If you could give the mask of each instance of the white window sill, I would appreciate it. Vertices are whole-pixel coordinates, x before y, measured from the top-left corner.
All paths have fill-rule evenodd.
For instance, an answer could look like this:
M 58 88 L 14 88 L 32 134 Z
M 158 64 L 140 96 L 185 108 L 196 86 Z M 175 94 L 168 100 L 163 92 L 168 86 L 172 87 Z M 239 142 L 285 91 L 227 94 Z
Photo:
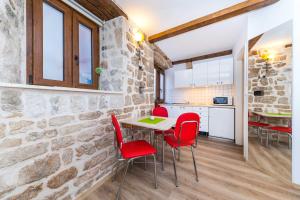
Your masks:
M 95 90 L 89 89 L 71 88 L 65 87 L 47 86 L 32 85 L 22 84 L 3 83 L 0 83 L 0 88 L 13 88 L 24 89 L 43 90 L 55 91 L 72 92 L 90 93 L 107 94 L 118 94 L 122 95 L 123 93 L 124 92 L 114 91 Z

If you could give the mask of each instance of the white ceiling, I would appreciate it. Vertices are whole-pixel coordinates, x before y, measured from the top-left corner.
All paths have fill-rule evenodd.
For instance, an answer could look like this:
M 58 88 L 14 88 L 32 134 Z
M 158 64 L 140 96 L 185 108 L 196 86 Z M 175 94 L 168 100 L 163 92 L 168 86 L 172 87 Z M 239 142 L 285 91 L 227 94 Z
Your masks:
M 134 22 L 149 36 L 181 24 L 217 11 L 238 3 L 244 0 L 163 0 L 115 0 L 116 3 L 126 12 L 130 19 Z M 173 61 L 215 52 L 232 49 L 237 39 L 244 21 L 244 17 L 240 16 L 208 26 L 158 42 L 157 44 L 167 55 Z
M 263 35 L 260 39 L 255 45 L 254 48 L 260 49 L 263 48 L 268 48 L 286 45 L 286 44 L 290 44 L 292 43 L 292 39 L 293 27 L 292 21 L 289 21 L 263 34 Z

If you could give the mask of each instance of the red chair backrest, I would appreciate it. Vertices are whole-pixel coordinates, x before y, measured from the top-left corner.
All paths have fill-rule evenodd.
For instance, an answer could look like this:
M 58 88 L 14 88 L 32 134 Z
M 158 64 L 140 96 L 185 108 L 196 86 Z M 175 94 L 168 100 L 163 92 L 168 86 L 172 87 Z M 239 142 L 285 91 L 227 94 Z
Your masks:
M 121 148 L 123 143 L 123 139 L 121 129 L 118 121 L 114 114 L 111 115 L 113 125 L 115 129 L 116 136 L 118 147 Z
M 168 117 L 168 112 L 166 108 L 164 107 L 155 107 L 152 112 L 153 117 L 154 116 L 167 117 Z
M 174 135 L 179 142 L 180 143 L 195 141 L 197 134 L 199 130 L 200 122 L 200 117 L 198 114 L 194 113 L 184 113 L 178 117 L 175 128 L 175 132 Z

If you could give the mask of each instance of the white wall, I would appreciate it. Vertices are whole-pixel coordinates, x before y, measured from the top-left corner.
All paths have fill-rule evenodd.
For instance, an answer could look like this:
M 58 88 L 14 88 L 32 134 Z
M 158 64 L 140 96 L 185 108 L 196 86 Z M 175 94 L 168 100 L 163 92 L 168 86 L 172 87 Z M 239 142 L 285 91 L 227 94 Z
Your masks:
M 280 0 L 280 1 L 270 6 L 266 7 L 265 8 L 253 11 L 248 14 L 248 39 L 254 38 L 255 37 L 276 27 L 281 24 L 285 23 L 293 18 L 293 0 Z
M 243 56 L 245 45 L 246 42 L 247 44 L 247 15 L 245 15 L 243 21 L 244 19 L 244 26 L 236 43 L 233 49 L 234 65 L 234 100 L 236 109 L 235 110 L 235 117 L 236 115 L 235 122 L 236 144 L 240 145 L 244 145 L 243 136 L 243 86 L 244 84 L 243 79 L 243 72 L 244 64 L 243 60 L 244 60 Z
M 292 155 L 292 181 L 297 184 L 300 184 L 300 128 L 300 122 L 299 124 L 300 116 L 300 92 L 299 88 L 295 87 L 300 85 L 300 81 L 299 77 L 300 71 L 300 36 L 299 38 L 300 32 L 300 13 L 298 9 L 300 8 L 300 2 L 299 0 L 295 0 L 294 3 L 294 10 L 293 33 L 293 64 L 294 62 L 293 69 L 293 99 L 292 97 L 293 105 L 293 117 L 292 121 L 293 126 Z

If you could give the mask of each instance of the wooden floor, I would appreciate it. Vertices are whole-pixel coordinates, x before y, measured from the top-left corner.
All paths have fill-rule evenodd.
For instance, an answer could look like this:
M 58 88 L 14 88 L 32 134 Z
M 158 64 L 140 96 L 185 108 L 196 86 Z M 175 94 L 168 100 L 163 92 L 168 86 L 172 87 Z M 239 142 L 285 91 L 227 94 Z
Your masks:
M 158 189 L 154 189 L 153 168 L 150 164 L 145 172 L 143 165 L 135 165 L 128 172 L 121 196 L 123 200 L 160 200 L 182 200 L 207 199 L 229 200 L 233 199 L 240 200 L 267 200 L 271 199 L 280 200 L 300 200 L 300 188 L 282 181 L 260 169 L 244 161 L 242 154 L 242 147 L 229 143 L 204 138 L 200 138 L 195 154 L 198 168 L 199 182 L 195 181 L 191 152 L 188 148 L 182 150 L 181 161 L 177 163 L 177 169 L 179 181 L 178 189 L 174 184 L 174 176 L 170 149 L 166 147 L 166 160 L 165 171 L 158 170 Z M 115 199 L 115 195 L 118 187 L 118 181 L 113 182 L 110 180 L 100 187 L 95 189 L 85 200 L 108 200 Z
M 283 142 L 277 143 L 278 142 L 271 143 L 267 148 L 265 145 L 264 140 L 262 144 L 258 141 L 257 136 L 249 136 L 249 164 L 254 167 L 263 172 L 284 182 L 289 183 L 291 182 L 291 149 L 288 148 L 287 140 Z M 288 138 L 283 138 L 286 139 Z

